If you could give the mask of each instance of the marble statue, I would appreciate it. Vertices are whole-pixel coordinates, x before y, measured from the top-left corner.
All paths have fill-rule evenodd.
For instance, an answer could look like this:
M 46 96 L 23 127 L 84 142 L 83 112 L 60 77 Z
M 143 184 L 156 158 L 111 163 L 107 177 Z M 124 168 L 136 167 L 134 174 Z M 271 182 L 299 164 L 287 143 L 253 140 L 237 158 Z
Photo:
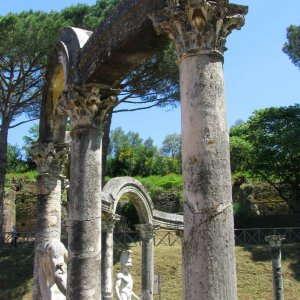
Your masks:
M 136 295 L 133 291 L 133 281 L 131 273 L 132 263 L 132 259 L 130 255 L 132 251 L 130 250 L 126 250 L 121 253 L 120 261 L 121 265 L 121 270 L 117 275 L 116 283 L 115 288 L 116 290 L 117 300 L 131 300 L 132 296 L 140 300 L 141 298 Z
M 40 257 L 39 270 L 39 281 L 40 289 L 42 296 L 42 300 L 66 300 L 67 269 L 67 264 L 68 254 L 67 250 L 63 244 L 57 239 L 53 239 L 46 243 L 44 250 L 44 254 Z

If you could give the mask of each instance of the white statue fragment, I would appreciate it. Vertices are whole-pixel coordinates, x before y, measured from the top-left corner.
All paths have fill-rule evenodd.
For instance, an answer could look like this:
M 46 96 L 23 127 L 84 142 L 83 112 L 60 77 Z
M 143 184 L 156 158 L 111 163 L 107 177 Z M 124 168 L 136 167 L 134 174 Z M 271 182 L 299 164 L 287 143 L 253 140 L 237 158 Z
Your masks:
M 41 256 L 39 266 L 39 283 L 42 296 L 42 300 L 66 300 L 67 269 L 67 265 L 68 253 L 64 245 L 57 239 L 53 239 L 46 243 L 44 250 L 44 254 Z
M 133 295 L 136 299 L 140 299 L 133 291 L 133 281 L 131 273 L 132 263 L 132 259 L 130 255 L 132 251 L 130 250 L 126 250 L 121 253 L 120 261 L 121 265 L 121 272 L 117 274 L 116 284 L 115 286 L 117 298 L 117 300 L 131 300 Z

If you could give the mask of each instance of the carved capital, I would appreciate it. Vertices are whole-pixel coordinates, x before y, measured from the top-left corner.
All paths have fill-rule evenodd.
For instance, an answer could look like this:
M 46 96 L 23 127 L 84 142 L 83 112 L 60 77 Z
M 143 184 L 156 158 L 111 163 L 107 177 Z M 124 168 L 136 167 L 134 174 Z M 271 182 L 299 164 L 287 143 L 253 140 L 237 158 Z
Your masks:
M 142 239 L 148 241 L 154 237 L 155 233 L 155 231 L 159 229 L 159 226 L 148 223 L 144 224 L 139 224 L 135 225 L 137 231 L 138 230 L 140 232 Z
M 64 91 L 58 101 L 58 111 L 63 114 L 67 114 L 70 118 L 72 127 L 73 129 L 78 128 L 93 128 L 98 129 L 105 121 L 108 113 L 111 108 L 117 105 L 117 96 L 105 96 L 101 95 L 101 89 L 99 85 L 93 84 L 89 84 L 82 86 L 73 86 L 69 89 Z
M 192 55 L 207 54 L 217 54 L 222 56 L 225 49 L 226 39 L 233 29 L 240 29 L 244 24 L 244 15 L 247 14 L 248 9 L 246 6 L 230 4 L 228 0 L 169 0 L 166 8 L 160 11 L 150 14 L 149 17 L 152 21 L 157 34 L 166 33 L 173 42 L 179 59 Z
M 38 172 L 39 175 L 50 174 L 60 176 L 61 174 L 62 168 L 64 164 L 68 159 L 68 155 L 70 151 L 69 144 L 61 143 L 62 144 L 47 143 L 43 144 L 39 143 L 34 143 L 31 147 L 29 151 L 32 157 L 32 160 L 36 163 Z
M 115 223 L 120 220 L 120 216 L 116 214 L 113 214 L 106 218 L 102 218 L 102 231 L 109 233 L 112 233 L 115 226 Z
M 285 240 L 286 239 L 285 235 L 268 235 L 270 236 L 266 236 L 265 239 L 270 245 L 273 248 L 280 248 L 281 246 L 281 242 Z

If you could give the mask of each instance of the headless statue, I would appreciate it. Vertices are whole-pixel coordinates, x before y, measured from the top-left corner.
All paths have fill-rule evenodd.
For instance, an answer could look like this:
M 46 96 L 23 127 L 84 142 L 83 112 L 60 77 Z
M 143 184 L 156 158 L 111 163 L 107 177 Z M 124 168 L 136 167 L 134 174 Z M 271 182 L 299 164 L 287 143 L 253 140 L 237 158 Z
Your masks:
M 132 263 L 132 258 L 130 257 L 131 251 L 132 250 L 126 250 L 121 253 L 120 261 L 121 265 L 121 272 L 117 274 L 116 285 L 115 285 L 117 300 L 131 300 L 132 296 L 139 300 L 141 299 L 133 292 L 133 281 L 131 273 Z
M 39 281 L 40 289 L 42 296 L 42 300 L 66 300 L 67 269 L 67 265 L 68 253 L 64 245 L 57 239 L 53 239 L 46 243 L 44 250 L 44 254 L 41 256 L 39 264 Z

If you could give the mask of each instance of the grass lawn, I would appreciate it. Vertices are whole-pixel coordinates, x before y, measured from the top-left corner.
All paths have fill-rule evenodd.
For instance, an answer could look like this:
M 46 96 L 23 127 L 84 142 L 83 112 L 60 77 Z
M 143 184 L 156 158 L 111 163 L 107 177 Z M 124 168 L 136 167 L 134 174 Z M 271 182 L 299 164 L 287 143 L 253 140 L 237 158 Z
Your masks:
M 272 269 L 269 250 L 268 246 L 236 246 L 238 281 L 238 299 L 243 300 L 273 300 L 272 287 Z M 31 292 L 33 261 L 33 249 L 0 249 L 0 300 L 27 300 L 31 299 Z M 181 268 L 181 245 L 170 246 L 159 246 L 155 247 L 155 273 L 161 275 L 162 281 L 162 292 L 161 299 L 166 300 L 178 300 L 182 299 Z M 294 244 L 292 245 L 283 245 L 282 252 L 285 295 L 285 300 L 300 300 L 300 244 Z M 140 268 L 141 264 L 141 246 L 131 246 L 133 253 L 133 262 L 134 288 L 135 292 L 140 296 L 141 284 Z M 116 274 L 120 267 L 118 263 L 114 266 Z

